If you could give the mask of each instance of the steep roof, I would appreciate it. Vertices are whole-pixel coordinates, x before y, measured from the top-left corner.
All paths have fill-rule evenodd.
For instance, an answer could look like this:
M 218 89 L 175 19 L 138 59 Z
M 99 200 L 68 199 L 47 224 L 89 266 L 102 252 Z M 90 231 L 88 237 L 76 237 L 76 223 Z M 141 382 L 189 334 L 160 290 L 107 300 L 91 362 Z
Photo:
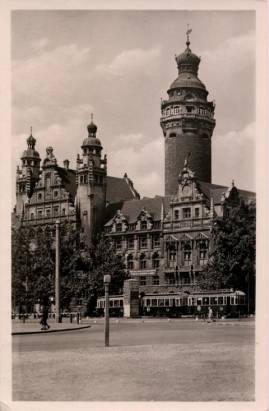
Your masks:
M 119 208 L 122 213 L 127 219 L 128 223 L 131 224 L 137 221 L 137 218 L 142 210 L 145 209 L 150 213 L 154 221 L 160 221 L 163 207 L 165 214 L 168 210 L 170 201 L 170 196 L 163 197 L 161 196 L 156 196 L 152 198 L 145 197 L 141 199 L 136 199 L 125 201 L 119 204 L 118 210 Z M 112 224 L 112 218 L 106 224 L 107 227 Z
M 138 198 L 139 198 L 139 195 L 133 187 L 128 178 L 124 178 L 117 177 L 107 176 L 107 186 L 106 201 L 109 203 L 115 203 L 120 201 L 133 199 Z
M 56 169 L 60 177 L 65 188 L 70 194 L 72 198 L 73 202 L 74 201 L 76 194 L 77 189 L 76 184 L 76 174 L 75 170 L 65 168 L 57 166 Z
M 220 204 L 222 195 L 224 193 L 229 189 L 229 187 L 220 185 L 213 184 L 206 182 L 200 181 L 199 179 L 198 184 L 200 189 L 204 194 L 208 200 L 212 197 L 213 197 L 213 201 L 215 205 Z M 250 191 L 238 189 L 239 194 L 243 199 L 245 201 L 255 200 L 256 194 L 255 193 Z

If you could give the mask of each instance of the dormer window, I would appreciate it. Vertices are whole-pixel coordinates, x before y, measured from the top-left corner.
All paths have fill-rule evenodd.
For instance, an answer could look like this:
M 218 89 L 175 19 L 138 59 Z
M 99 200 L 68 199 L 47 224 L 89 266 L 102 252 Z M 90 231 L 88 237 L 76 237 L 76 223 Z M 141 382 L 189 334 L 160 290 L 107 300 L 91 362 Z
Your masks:
M 179 219 L 179 210 L 177 209 L 175 210 L 174 211 L 174 219 L 177 220 Z
M 117 232 L 121 232 L 122 230 L 122 223 L 117 223 L 116 226 L 116 230 Z
M 147 228 L 147 221 L 143 220 L 140 222 L 140 229 L 142 230 L 146 230 Z
M 193 107 L 191 106 L 186 106 L 187 112 L 187 113 L 191 113 L 193 111 Z

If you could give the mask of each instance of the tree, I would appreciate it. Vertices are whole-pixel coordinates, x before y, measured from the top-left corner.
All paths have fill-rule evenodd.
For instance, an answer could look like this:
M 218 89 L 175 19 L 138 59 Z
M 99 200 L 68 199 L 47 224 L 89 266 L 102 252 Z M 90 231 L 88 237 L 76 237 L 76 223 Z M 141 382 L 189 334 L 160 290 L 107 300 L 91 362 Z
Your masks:
M 121 293 L 125 276 L 124 265 L 121 257 L 116 256 L 114 249 L 109 240 L 102 235 L 96 240 L 92 246 L 80 250 L 79 231 L 67 222 L 60 225 L 60 296 L 62 309 L 69 309 L 71 304 L 83 300 L 87 303 L 91 312 L 95 308 L 97 297 L 104 294 L 103 275 L 108 274 L 112 275 L 111 294 Z M 24 307 L 28 305 L 27 311 L 32 311 L 36 302 L 48 306 L 55 293 L 55 227 L 46 226 L 45 230 L 39 229 L 35 230 L 23 227 L 12 231 L 12 288 L 13 306 Z
M 251 309 L 254 310 L 255 304 L 255 252 L 256 248 L 255 235 L 256 228 L 255 211 L 255 206 L 252 204 L 247 205 L 242 202 L 239 206 L 230 209 L 228 214 L 223 218 L 216 218 L 214 222 L 212 236 L 213 234 L 213 247 L 208 264 L 198 280 L 198 285 L 202 288 L 209 289 L 230 288 L 239 289 L 249 295 Z

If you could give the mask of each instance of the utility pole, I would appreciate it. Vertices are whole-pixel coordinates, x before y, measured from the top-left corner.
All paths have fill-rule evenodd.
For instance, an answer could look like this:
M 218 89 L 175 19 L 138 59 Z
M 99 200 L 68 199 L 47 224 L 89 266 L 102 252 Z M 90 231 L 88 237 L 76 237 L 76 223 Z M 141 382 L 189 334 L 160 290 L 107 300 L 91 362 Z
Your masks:
M 60 308 L 60 257 L 60 235 L 59 231 L 60 227 L 60 221 L 56 219 L 56 231 L 55 252 L 55 321 L 58 323 L 62 322 L 61 321 Z
M 105 346 L 109 346 L 109 285 L 111 281 L 111 276 L 109 275 L 104 275 L 105 296 Z

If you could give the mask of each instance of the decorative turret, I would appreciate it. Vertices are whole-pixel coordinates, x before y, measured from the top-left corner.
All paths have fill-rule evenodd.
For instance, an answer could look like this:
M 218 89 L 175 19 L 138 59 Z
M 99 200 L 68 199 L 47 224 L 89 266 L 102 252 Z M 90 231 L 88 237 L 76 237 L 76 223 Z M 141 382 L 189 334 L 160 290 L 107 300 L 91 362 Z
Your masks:
M 88 136 L 83 141 L 81 146 L 82 152 L 82 157 L 78 155 L 77 160 L 76 180 L 77 188 L 77 209 L 80 215 L 81 223 L 84 229 L 85 237 L 86 235 L 85 241 L 89 243 L 91 241 L 93 232 L 96 228 L 101 226 L 104 212 L 106 193 L 106 185 L 107 163 L 106 156 L 102 157 L 102 145 L 100 140 L 96 137 L 97 127 L 93 121 L 93 116 L 91 113 L 91 123 L 87 126 Z
M 32 195 L 35 185 L 39 178 L 40 170 L 40 162 L 41 160 L 39 154 L 35 149 L 36 140 L 32 134 L 32 126 L 30 129 L 30 136 L 26 139 L 27 145 L 27 149 L 23 151 L 21 158 L 21 169 L 17 166 L 17 194 L 26 194 L 29 199 Z
M 214 103 L 207 101 L 208 92 L 205 86 L 198 77 L 198 71 L 200 62 L 200 58 L 191 51 L 189 36 L 192 30 L 188 28 L 187 33 L 187 47 L 184 52 L 175 57 L 178 70 L 178 76 L 167 91 L 169 98 L 161 101 L 161 106 L 162 114 L 160 122 L 165 140 L 165 195 L 172 195 L 176 193 L 178 175 L 183 166 L 185 157 L 190 153 L 190 167 L 195 173 L 196 179 L 211 182 L 211 137 L 215 126 L 214 113 Z

